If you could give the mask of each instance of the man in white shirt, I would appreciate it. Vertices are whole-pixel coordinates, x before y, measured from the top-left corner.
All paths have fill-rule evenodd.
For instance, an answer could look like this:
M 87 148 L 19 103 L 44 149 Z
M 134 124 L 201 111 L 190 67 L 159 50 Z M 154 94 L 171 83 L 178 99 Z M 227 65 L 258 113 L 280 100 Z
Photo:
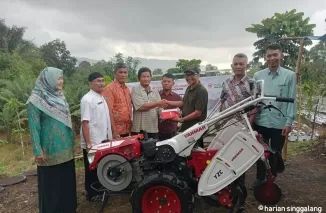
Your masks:
M 80 132 L 81 138 L 81 147 L 83 150 L 84 161 L 85 171 L 85 189 L 87 193 L 86 198 L 88 200 L 96 200 L 100 194 L 96 191 L 91 188 L 91 184 L 98 181 L 97 175 L 96 171 L 89 172 L 89 164 L 87 154 L 91 147 L 101 143 L 104 140 L 110 140 L 113 138 L 112 127 L 111 114 L 104 98 L 101 94 L 104 88 L 105 84 L 103 75 L 96 72 L 92 72 L 88 77 L 89 84 L 90 88 L 89 92 L 82 97 L 80 106 L 81 108 L 81 128 Z

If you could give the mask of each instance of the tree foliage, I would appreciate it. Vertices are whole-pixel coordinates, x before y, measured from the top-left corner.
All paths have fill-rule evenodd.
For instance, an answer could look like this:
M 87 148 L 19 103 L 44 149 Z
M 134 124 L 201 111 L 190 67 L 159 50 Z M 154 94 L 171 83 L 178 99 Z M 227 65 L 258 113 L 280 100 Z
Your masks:
M 257 50 L 253 55 L 254 59 L 252 60 L 256 62 L 260 59 L 263 59 L 265 55 L 265 51 L 268 45 L 275 43 L 280 43 L 283 49 L 285 56 L 282 62 L 282 66 L 293 70 L 295 68 L 299 50 L 299 40 L 282 40 L 281 37 L 296 37 L 309 36 L 313 35 L 313 30 L 316 25 L 314 24 L 309 24 L 310 18 L 304 18 L 304 12 L 298 12 L 294 9 L 283 13 L 275 13 L 272 17 L 263 19 L 260 24 L 252 24 L 252 26 L 245 29 L 248 32 L 256 34 L 259 40 L 254 43 L 255 49 Z M 313 43 L 309 40 L 304 41 L 304 47 L 312 44 Z M 304 48 L 304 57 L 308 51 Z
M 1 52 L 13 53 L 14 51 L 18 50 L 22 51 L 25 47 L 29 47 L 32 46 L 32 43 L 23 39 L 23 36 L 25 32 L 26 28 L 24 27 L 12 26 L 10 27 L 5 24 L 5 20 L 4 19 L 0 19 L 0 48 Z
M 189 67 L 200 67 L 200 65 L 202 61 L 199 59 L 185 60 L 187 59 L 179 59 L 176 63 L 176 67 L 179 68 L 182 72 L 186 70 Z
M 307 59 L 302 62 L 301 70 L 302 82 L 304 83 L 308 82 L 312 82 L 317 85 L 320 84 L 325 84 L 326 68 L 326 42 L 320 41 L 318 44 L 311 48 L 309 53 L 308 53 L 306 58 Z
M 249 62 L 249 69 L 247 73 L 248 76 L 253 77 L 254 74 L 258 71 L 264 68 L 263 64 L 262 63 L 258 61 L 253 60 Z
M 61 39 L 56 39 L 41 46 L 40 49 L 43 58 L 47 64 L 49 66 L 58 68 L 63 70 L 66 75 L 69 76 L 75 71 L 75 66 L 77 62 L 76 58 L 71 56 L 71 54 L 69 50 L 67 50 L 65 42 L 60 40 Z
M 48 66 L 60 68 L 64 71 L 64 92 L 70 107 L 75 133 L 79 134 L 80 108 L 80 100 L 89 90 L 87 79 L 90 72 L 96 71 L 102 73 L 105 77 L 105 83 L 108 84 L 114 79 L 114 68 L 117 62 L 123 62 L 127 64 L 129 71 L 129 82 L 137 81 L 137 72 L 140 62 L 132 57 L 124 57 L 122 53 L 118 53 L 107 61 L 103 60 L 93 64 L 83 61 L 77 65 L 77 60 L 69 51 L 64 41 L 56 39 L 38 47 L 30 41 L 24 40 L 25 27 L 11 26 L 7 26 L 4 20 L 0 18 L 0 110 L 0 131 L 6 132 L 8 141 L 11 141 L 13 132 L 27 128 L 25 104 L 34 86 L 35 81 L 42 69 Z M 18 126 L 17 121 L 22 121 Z

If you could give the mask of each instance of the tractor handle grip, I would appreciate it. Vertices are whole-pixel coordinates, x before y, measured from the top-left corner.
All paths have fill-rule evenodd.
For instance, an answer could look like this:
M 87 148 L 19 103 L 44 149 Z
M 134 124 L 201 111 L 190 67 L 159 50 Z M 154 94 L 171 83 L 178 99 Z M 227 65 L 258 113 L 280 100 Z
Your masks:
M 279 102 L 285 102 L 294 103 L 294 98 L 288 98 L 280 97 L 276 97 L 276 101 Z
M 273 95 L 264 95 L 264 97 L 275 97 L 276 102 L 285 102 L 294 103 L 295 99 L 293 98 L 278 97 Z

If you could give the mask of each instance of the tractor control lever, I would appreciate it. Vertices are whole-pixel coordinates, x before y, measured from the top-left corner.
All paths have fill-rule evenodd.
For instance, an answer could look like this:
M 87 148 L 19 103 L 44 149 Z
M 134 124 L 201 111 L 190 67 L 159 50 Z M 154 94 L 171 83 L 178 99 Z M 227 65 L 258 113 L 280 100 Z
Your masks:
M 267 104 L 264 108 L 263 106 L 263 109 L 269 109 L 270 112 L 272 107 L 274 109 L 276 110 L 282 114 L 284 118 L 285 117 L 286 117 L 282 111 L 276 107 L 270 104 L 268 106 Z
M 255 106 L 250 106 L 246 108 L 243 110 L 245 114 L 246 113 L 249 112 L 255 108 L 260 108 L 259 111 L 263 110 L 264 109 L 269 109 L 269 111 L 271 111 L 271 107 L 272 108 L 276 110 L 282 114 L 284 118 L 285 117 L 286 117 L 282 111 L 273 105 L 271 104 L 266 105 L 265 103 L 261 102 L 260 102 Z

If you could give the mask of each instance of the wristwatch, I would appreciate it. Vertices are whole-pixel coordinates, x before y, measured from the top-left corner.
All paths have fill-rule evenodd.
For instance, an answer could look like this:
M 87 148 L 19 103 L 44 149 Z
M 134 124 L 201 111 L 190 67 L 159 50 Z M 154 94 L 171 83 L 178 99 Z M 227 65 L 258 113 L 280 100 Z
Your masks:
M 87 149 L 90 149 L 92 147 L 91 144 L 87 144 Z

